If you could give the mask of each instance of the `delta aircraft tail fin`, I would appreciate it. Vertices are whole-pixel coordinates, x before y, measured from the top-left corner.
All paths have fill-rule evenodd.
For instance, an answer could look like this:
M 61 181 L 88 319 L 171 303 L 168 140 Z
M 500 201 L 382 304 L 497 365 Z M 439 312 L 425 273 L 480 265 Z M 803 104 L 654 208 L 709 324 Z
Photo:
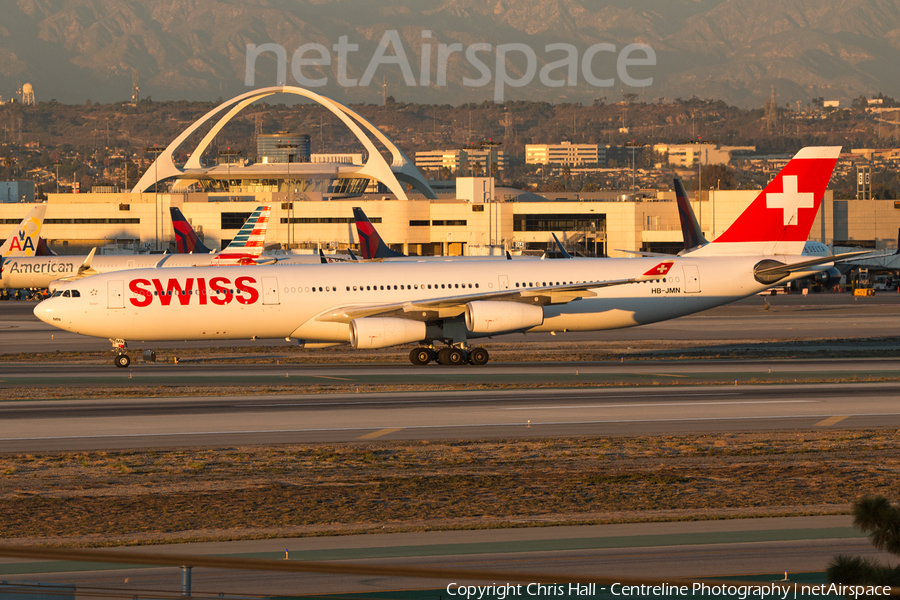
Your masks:
M 684 251 L 689 251 L 709 243 L 704 236 L 700 225 L 691 206 L 687 193 L 680 178 L 674 178 L 674 185 L 684 243 Z
M 179 208 L 175 207 L 170 207 L 170 213 L 176 239 L 176 249 L 179 254 L 195 253 L 199 254 L 212 252 L 212 250 L 204 245 Z
M 0 257 L 26 257 L 40 255 L 41 241 L 41 231 L 47 208 L 47 204 L 39 204 L 32 208 L 18 226 L 0 247 Z M 43 248 L 52 255 L 44 242 Z
M 795 155 L 726 231 L 709 244 L 692 251 L 690 255 L 801 255 L 822 201 L 840 152 L 841 147 L 805 147 Z
M 405 257 L 406 255 L 388 248 L 362 209 L 354 206 L 353 210 L 360 246 L 360 252 L 364 260 L 380 259 L 396 257 Z

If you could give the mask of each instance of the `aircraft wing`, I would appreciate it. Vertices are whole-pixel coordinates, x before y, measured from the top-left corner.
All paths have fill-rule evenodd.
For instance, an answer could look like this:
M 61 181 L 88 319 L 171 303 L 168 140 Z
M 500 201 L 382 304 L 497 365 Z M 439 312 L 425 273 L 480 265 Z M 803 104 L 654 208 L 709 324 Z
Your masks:
M 591 289 L 610 287 L 657 279 L 664 276 L 672 267 L 673 261 L 664 261 L 649 271 L 637 277 L 625 279 L 585 282 L 560 285 L 523 288 L 449 296 L 443 298 L 372 305 L 352 305 L 335 309 L 320 315 L 315 319 L 320 321 L 346 323 L 359 318 L 378 316 L 389 316 L 424 321 L 454 317 L 463 313 L 467 303 L 475 301 L 498 301 L 517 302 L 538 305 L 564 304 L 580 298 L 597 295 Z

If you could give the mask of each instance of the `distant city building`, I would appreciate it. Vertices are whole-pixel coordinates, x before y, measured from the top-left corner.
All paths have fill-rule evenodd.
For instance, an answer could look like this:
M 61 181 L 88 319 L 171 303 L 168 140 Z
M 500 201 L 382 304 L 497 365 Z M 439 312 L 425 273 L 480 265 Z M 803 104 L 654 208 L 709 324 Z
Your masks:
M 824 101 L 823 106 L 826 108 L 835 108 L 839 107 L 841 101 L 837 100 L 830 100 L 828 101 Z
M 600 165 L 606 165 L 606 149 L 595 144 L 575 144 L 565 141 L 558 144 L 532 144 L 526 145 L 526 164 L 557 165 L 565 166 Z
M 35 185 L 34 181 L 4 181 L 0 183 L 0 203 L 19 203 L 24 202 L 31 203 L 35 202 Z
M 667 155 L 667 165 L 682 168 L 688 168 L 697 164 L 698 160 L 702 165 L 719 164 L 728 164 L 731 160 L 733 153 L 739 151 L 755 151 L 755 146 L 721 146 L 717 144 L 657 144 L 652 147 L 656 155 Z
M 509 156 L 505 151 L 494 148 L 476 149 L 470 148 L 466 149 L 436 150 L 416 153 L 416 167 L 423 170 L 438 171 L 445 167 L 449 168 L 451 172 L 458 172 L 476 169 L 487 172 L 495 168 L 499 171 L 505 169 L 509 162 Z
M 275 163 L 310 163 L 311 149 L 310 136 L 305 134 L 295 134 L 282 132 L 275 134 L 262 134 L 257 136 L 257 154 L 259 162 L 264 164 Z

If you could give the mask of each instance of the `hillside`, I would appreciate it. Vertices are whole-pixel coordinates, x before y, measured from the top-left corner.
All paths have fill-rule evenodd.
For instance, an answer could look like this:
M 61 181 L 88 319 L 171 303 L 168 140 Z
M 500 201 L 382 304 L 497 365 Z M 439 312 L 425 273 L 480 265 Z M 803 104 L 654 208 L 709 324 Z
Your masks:
M 599 97 L 615 103 L 626 93 L 637 93 L 647 103 L 660 98 L 716 98 L 740 107 L 761 107 L 774 86 L 778 105 L 805 103 L 815 97 L 846 100 L 879 92 L 900 96 L 896 66 L 900 57 L 900 5 L 890 0 L 846 0 L 836 4 L 808 0 L 608 0 L 600 3 L 569 0 L 498 0 L 488 3 L 466 0 L 367 3 L 360 0 L 184 0 L 161 3 L 145 0 L 18 0 L 6 3 L 0 27 L 0 93 L 8 100 L 18 83 L 31 82 L 39 99 L 73 103 L 123 101 L 131 96 L 132 71 L 137 73 L 144 98 L 210 101 L 244 92 L 248 45 L 277 44 L 285 49 L 287 62 L 302 44 L 317 43 L 331 50 L 343 35 L 360 48 L 349 55 L 346 77 L 361 80 L 386 30 L 396 30 L 414 77 L 405 83 L 399 64 L 381 66 L 369 75 L 369 86 L 339 86 L 336 55 L 330 65 L 306 67 L 306 77 L 329 79 L 319 91 L 345 102 L 381 103 L 383 82 L 397 101 L 458 104 L 493 99 L 493 82 L 476 88 L 463 85 L 464 78 L 478 78 L 479 70 L 458 51 L 447 60 L 446 85 L 436 86 L 438 44 L 525 44 L 536 53 L 537 71 L 563 54 L 544 51 L 548 44 L 572 44 L 580 54 L 596 43 L 614 44 L 617 51 L 634 42 L 649 44 L 656 56 L 656 66 L 634 67 L 635 78 L 654 78 L 649 88 L 626 87 L 618 77 L 610 87 L 587 86 L 580 60 L 576 85 L 547 86 L 536 73 L 526 87 L 506 87 L 506 99 L 590 104 Z M 278 76 L 272 52 L 257 60 L 254 85 L 274 85 Z M 600 51 L 594 64 L 595 76 L 615 74 L 614 55 Z M 431 49 L 429 85 L 421 85 L 422 47 Z M 511 53 L 510 78 L 520 77 L 526 66 L 522 54 Z M 495 73 L 492 53 L 480 55 Z M 566 68 L 558 68 L 552 77 L 565 78 Z M 287 64 L 287 83 L 296 83 Z

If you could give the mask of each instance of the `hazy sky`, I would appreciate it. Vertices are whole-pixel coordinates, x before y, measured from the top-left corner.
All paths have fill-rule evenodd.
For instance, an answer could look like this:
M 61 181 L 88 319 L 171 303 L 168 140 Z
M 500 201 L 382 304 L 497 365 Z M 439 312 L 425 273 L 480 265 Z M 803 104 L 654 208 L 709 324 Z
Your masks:
M 136 72 L 142 96 L 165 100 L 211 100 L 278 83 L 306 86 L 343 101 L 379 103 L 385 91 L 399 100 L 455 104 L 526 99 L 553 102 L 619 101 L 627 93 L 645 101 L 695 96 L 720 99 L 742 106 L 762 106 L 774 85 L 778 103 L 806 103 L 813 97 L 845 100 L 879 92 L 899 96 L 900 4 L 887 0 L 852 0 L 848 2 L 816 2 L 809 0 L 651 0 L 592 2 L 549 0 L 485 3 L 478 0 L 424 0 L 372 4 L 359 0 L 305 0 L 277 3 L 266 0 L 179 0 L 163 3 L 147 0 L 69 0 L 64 3 L 18 0 L 5 4 L 0 29 L 0 95 L 10 99 L 19 84 L 32 82 L 38 102 L 53 99 L 69 103 L 122 101 L 131 97 L 132 77 Z

